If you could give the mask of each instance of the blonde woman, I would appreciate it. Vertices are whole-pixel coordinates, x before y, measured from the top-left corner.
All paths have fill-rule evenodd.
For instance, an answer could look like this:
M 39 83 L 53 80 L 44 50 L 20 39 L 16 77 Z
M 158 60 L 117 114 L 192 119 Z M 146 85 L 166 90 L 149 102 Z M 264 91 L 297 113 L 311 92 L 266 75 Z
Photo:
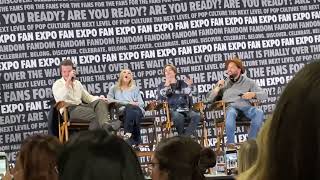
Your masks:
M 249 140 L 241 144 L 238 157 L 238 172 L 239 174 L 249 169 L 255 162 L 257 158 L 258 149 L 257 144 L 255 139 L 249 139 Z
M 129 144 L 135 146 L 141 143 L 140 128 L 140 121 L 144 114 L 145 113 L 144 108 L 144 103 L 138 87 L 136 86 L 131 70 L 127 69 L 124 69 L 120 72 L 118 81 L 115 85 L 110 88 L 107 97 L 109 101 L 114 101 L 124 106 L 120 110 L 124 116 L 124 125 L 125 139 L 128 139 Z
M 294 78 L 288 83 L 277 104 L 271 120 L 267 120 L 257 140 L 258 148 L 258 157 L 256 162 L 251 168 L 240 175 L 238 180 L 281 180 L 285 179 L 296 180 L 311 180 L 320 179 L 319 169 L 320 169 L 320 111 L 320 61 L 318 60 L 308 64 L 296 74 Z

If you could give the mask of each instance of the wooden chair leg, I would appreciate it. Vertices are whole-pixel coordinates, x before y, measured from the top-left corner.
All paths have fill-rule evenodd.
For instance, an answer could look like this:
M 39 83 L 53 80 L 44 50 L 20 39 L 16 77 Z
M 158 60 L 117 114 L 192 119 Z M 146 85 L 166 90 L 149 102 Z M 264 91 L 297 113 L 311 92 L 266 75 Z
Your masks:
M 157 127 L 154 123 L 153 126 L 153 139 L 156 144 L 158 144 L 158 140 Z
M 60 126 L 59 127 L 59 139 L 61 143 L 63 143 L 64 131 L 64 126 L 62 125 Z
M 68 125 L 66 123 L 65 132 L 65 137 L 66 143 L 69 139 L 69 134 L 68 129 Z
M 202 136 L 203 141 L 203 145 L 204 147 L 208 147 L 209 146 L 208 143 L 208 130 L 205 124 L 205 121 L 203 124 L 203 133 L 202 131 L 203 135 L 202 133 L 203 138 Z
M 220 135 L 221 133 L 220 139 L 221 137 L 221 150 L 223 151 L 225 148 L 225 141 L 224 134 L 225 128 L 225 124 L 224 122 L 221 126 L 221 130 Z
M 60 128 L 59 135 L 59 139 L 61 143 L 63 143 L 67 141 L 68 139 L 65 137 L 68 136 L 68 131 L 67 127 L 68 129 L 66 122 L 63 122 Z
M 221 139 L 221 132 L 219 131 L 219 127 L 217 122 L 215 126 L 217 140 L 216 145 L 216 151 L 219 152 L 220 151 Z
M 223 103 L 223 112 L 224 114 L 223 115 L 224 119 L 223 117 L 223 122 L 221 130 L 222 145 L 222 148 L 225 148 L 224 134 L 226 121 L 226 105 L 227 104 Z

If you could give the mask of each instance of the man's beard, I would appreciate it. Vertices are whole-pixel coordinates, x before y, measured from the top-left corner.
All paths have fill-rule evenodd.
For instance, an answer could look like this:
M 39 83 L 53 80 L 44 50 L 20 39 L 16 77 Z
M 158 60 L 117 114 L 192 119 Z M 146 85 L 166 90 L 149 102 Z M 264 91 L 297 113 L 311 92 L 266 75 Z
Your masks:
M 236 74 L 232 74 L 228 76 L 230 77 L 229 78 L 232 82 L 236 82 L 239 78 L 240 76 L 237 78 L 238 75 Z

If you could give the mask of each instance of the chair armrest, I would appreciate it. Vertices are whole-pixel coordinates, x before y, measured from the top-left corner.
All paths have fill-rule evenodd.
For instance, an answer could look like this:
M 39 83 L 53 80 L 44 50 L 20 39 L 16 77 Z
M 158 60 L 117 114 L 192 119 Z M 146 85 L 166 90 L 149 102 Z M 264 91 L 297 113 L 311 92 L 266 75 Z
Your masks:
M 256 99 L 253 99 L 249 100 L 249 101 L 252 106 L 259 106 L 261 103 L 261 101 Z
M 206 109 L 210 111 L 217 110 L 222 110 L 226 103 L 225 101 L 221 100 L 217 101 L 216 101 L 210 105 L 210 106 Z
M 60 101 L 58 102 L 53 106 L 59 111 L 61 108 L 66 108 L 67 107 L 67 103 L 64 101 Z
M 54 106 L 61 115 L 65 114 L 67 117 L 68 115 L 67 107 L 71 104 L 64 102 L 66 101 L 58 101 Z
M 225 101 L 221 100 L 219 101 L 215 101 L 213 104 L 216 110 L 217 109 L 222 109 L 225 104 L 226 104 Z

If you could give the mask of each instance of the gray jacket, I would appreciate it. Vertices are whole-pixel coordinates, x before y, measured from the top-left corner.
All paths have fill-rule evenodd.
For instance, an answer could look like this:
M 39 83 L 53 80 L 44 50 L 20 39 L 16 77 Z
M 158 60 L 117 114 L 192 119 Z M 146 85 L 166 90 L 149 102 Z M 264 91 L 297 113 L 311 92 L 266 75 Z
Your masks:
M 248 92 L 255 92 L 256 94 L 256 99 L 260 100 L 264 100 L 268 98 L 267 94 L 262 88 L 257 85 L 255 81 L 245 76 L 241 75 L 240 79 L 236 82 L 232 82 L 229 78 L 225 81 L 225 85 L 221 88 L 217 95 L 214 94 L 213 91 L 209 91 L 207 95 L 207 101 L 209 102 L 213 102 L 222 98 L 222 100 L 230 104 L 229 105 L 229 106 L 240 107 L 251 105 L 249 101 L 240 97 L 242 94 Z

